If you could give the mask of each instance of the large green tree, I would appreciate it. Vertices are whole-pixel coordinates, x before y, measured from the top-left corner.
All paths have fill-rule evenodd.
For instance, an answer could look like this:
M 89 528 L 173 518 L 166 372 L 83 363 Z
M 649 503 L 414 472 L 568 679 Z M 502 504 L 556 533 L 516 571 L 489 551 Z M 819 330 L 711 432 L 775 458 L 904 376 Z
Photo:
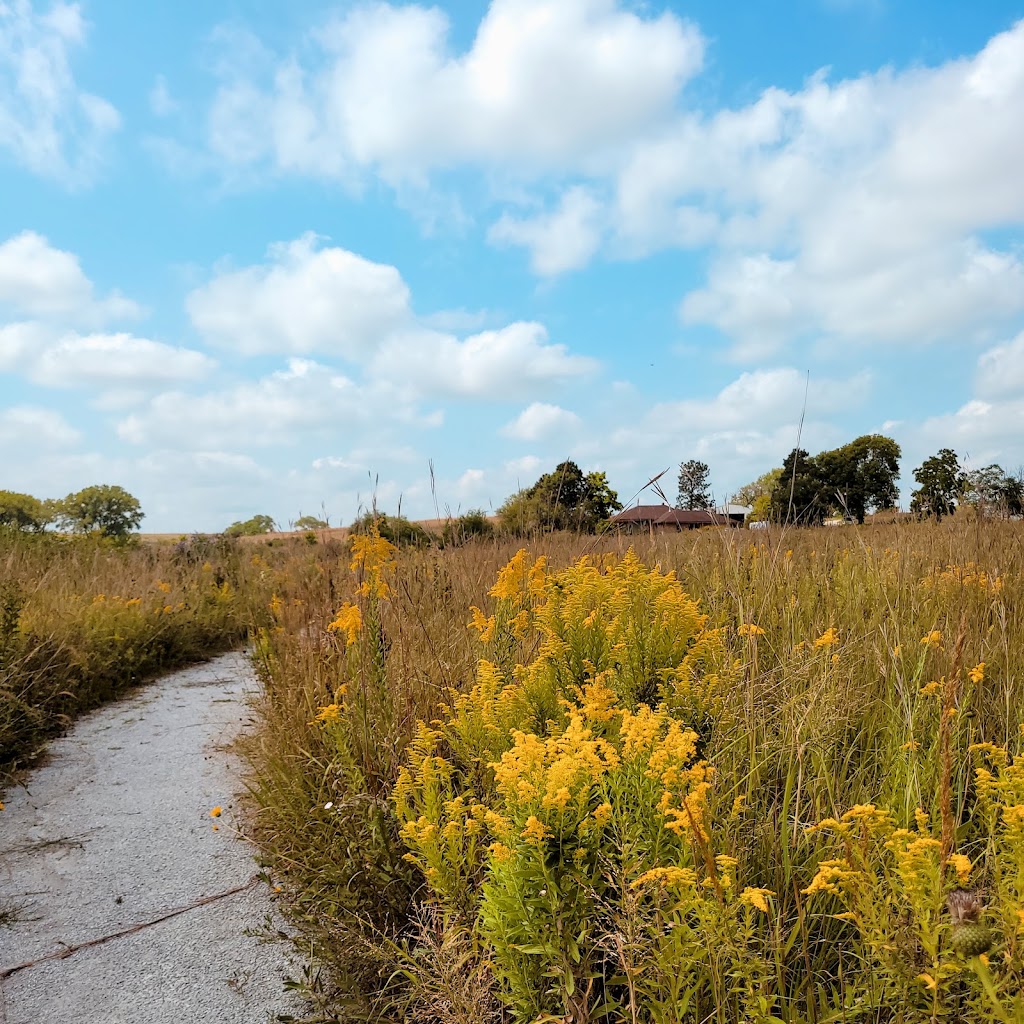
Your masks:
M 52 502 L 40 500 L 31 495 L 10 491 L 0 490 L 0 525 L 24 531 L 40 532 L 55 519 L 56 510 Z
M 108 537 L 123 538 L 138 528 L 144 516 L 139 501 L 122 487 L 114 485 L 94 485 L 67 496 L 56 504 L 56 518 L 64 528 L 81 533 L 97 531 Z
M 779 478 L 772 492 L 771 501 L 771 518 L 778 522 L 790 522 L 805 525 L 818 525 L 833 508 L 828 498 L 828 488 L 822 468 L 817 459 L 802 449 L 793 449 L 784 461 Z
M 956 507 L 957 499 L 966 487 L 966 481 L 960 467 L 958 457 L 953 450 L 944 447 L 934 456 L 927 459 L 912 473 L 919 486 L 912 494 L 911 510 L 923 518 L 934 517 L 938 522 L 945 515 L 952 514 Z
M 710 508 L 712 504 L 709 482 L 710 468 L 706 463 L 695 459 L 691 459 L 680 464 L 678 474 L 678 492 L 676 506 L 682 509 L 693 510 Z
M 610 487 L 605 473 L 597 471 L 584 474 L 575 462 L 567 461 L 558 465 L 555 470 L 540 477 L 537 482 L 509 497 L 497 511 L 504 530 L 515 533 L 565 529 L 592 532 L 600 528 L 621 505 L 616 492 Z

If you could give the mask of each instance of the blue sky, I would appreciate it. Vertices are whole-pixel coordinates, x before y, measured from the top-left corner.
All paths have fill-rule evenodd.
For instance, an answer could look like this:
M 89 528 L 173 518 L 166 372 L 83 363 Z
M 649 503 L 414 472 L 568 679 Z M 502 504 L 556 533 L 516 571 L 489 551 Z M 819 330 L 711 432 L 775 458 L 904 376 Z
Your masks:
M 1024 4 L 845 0 L 631 3 L 614 0 L 506 0 L 426 6 L 323 2 L 197 4 L 0 0 L 0 440 L 5 456 L 0 487 L 55 497 L 91 483 L 120 483 L 141 498 L 149 531 L 214 530 L 264 511 L 282 523 L 321 510 L 343 524 L 371 501 L 418 518 L 497 504 L 566 457 L 606 473 L 626 501 L 655 473 L 694 456 L 709 462 L 717 498 L 780 463 L 794 444 L 809 373 L 803 446 L 814 452 L 880 430 L 902 443 L 905 485 L 922 459 L 948 445 L 970 466 L 1024 464 Z

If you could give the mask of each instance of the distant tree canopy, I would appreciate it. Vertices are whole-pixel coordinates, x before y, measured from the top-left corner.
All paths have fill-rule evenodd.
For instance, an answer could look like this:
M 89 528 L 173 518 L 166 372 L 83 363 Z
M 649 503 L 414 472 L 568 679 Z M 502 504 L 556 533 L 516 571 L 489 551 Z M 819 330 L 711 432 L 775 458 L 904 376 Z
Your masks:
M 962 475 L 960 497 L 961 503 L 971 506 L 979 516 L 1006 518 L 1024 515 L 1024 483 L 1019 472 L 1016 476 L 1009 475 L 996 463 L 983 468 L 966 472 Z
M 678 475 L 678 492 L 676 506 L 681 509 L 691 510 L 706 509 L 712 507 L 712 501 L 709 483 L 710 469 L 707 464 L 698 460 L 692 459 L 680 464 Z
M 55 503 L 38 499 L 30 495 L 12 491 L 0 490 L 0 527 L 7 527 L 22 531 L 41 532 L 55 519 L 57 511 Z
M 968 486 L 968 482 L 960 467 L 958 456 L 952 449 L 943 448 L 934 456 L 927 459 L 912 474 L 919 485 L 911 494 L 911 511 L 924 518 L 934 517 L 938 522 L 945 515 L 953 514 L 958 498 Z
M 99 532 L 105 536 L 115 538 L 123 538 L 138 528 L 144 516 L 139 501 L 122 487 L 114 485 L 94 485 L 69 495 L 53 504 L 56 522 L 64 528 L 80 533 Z
M 264 514 L 258 514 L 245 521 L 236 521 L 223 531 L 228 536 L 254 536 L 272 532 L 275 528 L 275 521 L 271 516 Z
M 787 456 L 771 494 L 771 519 L 808 524 L 821 523 L 827 516 L 839 514 L 863 523 L 867 512 L 893 507 L 898 499 L 897 481 L 899 474 L 900 446 L 893 439 L 880 435 L 864 435 L 837 449 L 823 452 L 812 458 L 804 449 L 795 449 Z
M 466 513 L 445 523 L 442 538 L 445 544 L 459 544 L 474 538 L 487 538 L 492 537 L 495 531 L 494 525 L 483 509 L 471 509 Z
M 401 515 L 386 515 L 370 511 L 358 518 L 350 527 L 350 532 L 354 534 L 367 534 L 376 529 L 380 536 L 396 546 L 409 546 L 418 547 L 430 545 L 434 539 L 433 535 L 418 524 Z
M 747 518 L 752 522 L 762 522 L 771 519 L 771 500 L 772 494 L 782 474 L 782 468 L 778 467 L 763 474 L 754 481 L 745 485 L 732 495 L 731 502 L 735 504 L 752 508 Z
M 295 530 L 304 531 L 323 529 L 328 528 L 329 524 L 327 520 L 310 515 L 302 515 L 293 524 Z
M 616 492 L 610 487 L 605 472 L 594 471 L 585 475 L 574 461 L 565 461 L 557 466 L 553 472 L 545 474 L 533 485 L 510 496 L 498 510 L 502 528 L 509 532 L 520 534 L 561 529 L 585 532 L 594 532 L 607 522 L 611 515 L 622 508 Z

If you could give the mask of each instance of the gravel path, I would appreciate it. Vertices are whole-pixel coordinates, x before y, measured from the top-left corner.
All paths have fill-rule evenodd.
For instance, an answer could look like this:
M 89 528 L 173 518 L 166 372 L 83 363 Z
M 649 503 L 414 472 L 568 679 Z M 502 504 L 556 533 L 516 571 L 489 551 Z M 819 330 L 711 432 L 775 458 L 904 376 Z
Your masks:
M 152 920 L 178 908 L 250 882 L 257 870 L 252 848 L 234 833 L 232 806 L 241 787 L 238 764 L 223 748 L 250 717 L 242 695 L 256 686 L 247 660 L 237 652 L 173 674 L 81 720 L 66 737 L 53 743 L 47 763 L 5 798 L 6 809 L 0 813 L 0 915 L 13 910 L 13 924 L 0 917 L 0 970 Z M 301 973 L 287 942 L 265 942 L 253 932 L 281 927 L 267 884 L 258 881 L 246 889 L 119 938 L 20 971 L 0 982 L 0 1024 L 264 1024 L 282 1014 L 303 1014 L 298 996 L 282 991 L 283 978 Z M 215 823 L 208 813 L 218 804 L 225 810 Z

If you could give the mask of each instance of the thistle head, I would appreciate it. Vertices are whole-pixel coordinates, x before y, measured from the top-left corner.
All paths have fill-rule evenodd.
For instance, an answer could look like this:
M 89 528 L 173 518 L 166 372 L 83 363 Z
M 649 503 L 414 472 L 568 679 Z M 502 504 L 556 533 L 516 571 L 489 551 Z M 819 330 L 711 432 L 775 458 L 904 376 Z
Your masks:
M 954 925 L 979 921 L 984 905 L 978 894 L 961 889 L 957 889 L 951 892 L 947 898 L 947 905 Z

